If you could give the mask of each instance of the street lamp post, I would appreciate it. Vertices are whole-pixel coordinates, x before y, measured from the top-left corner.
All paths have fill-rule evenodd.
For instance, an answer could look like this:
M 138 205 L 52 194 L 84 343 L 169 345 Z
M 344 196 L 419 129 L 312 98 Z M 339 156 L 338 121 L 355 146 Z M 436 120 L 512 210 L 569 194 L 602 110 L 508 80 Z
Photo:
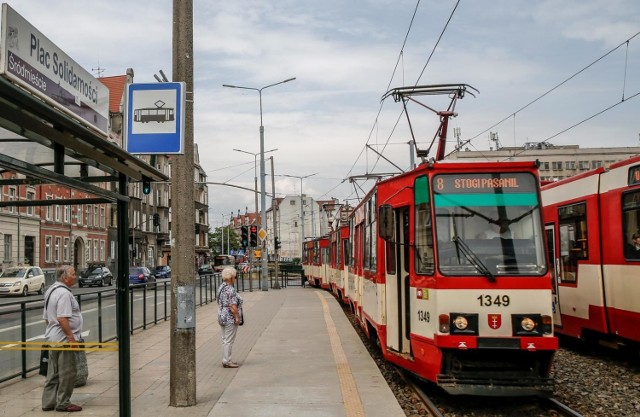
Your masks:
M 223 84 L 224 87 L 243 89 L 256 91 L 259 93 L 260 115 L 260 126 L 259 130 L 260 136 L 260 158 L 261 210 L 261 229 L 266 232 L 267 228 L 266 221 L 266 208 L 265 210 L 266 200 L 265 173 L 264 144 L 264 131 L 262 111 L 262 91 L 268 88 L 295 80 L 297 78 L 293 77 L 288 79 L 259 88 L 248 87 Z M 261 263 L 262 291 L 268 291 L 267 251 L 266 250 L 266 235 L 264 240 L 262 240 L 261 249 Z
M 227 231 L 227 247 L 228 251 L 227 253 L 231 254 L 230 243 L 230 229 L 232 224 L 233 218 L 233 212 L 231 212 L 230 215 L 229 225 Z
M 312 176 L 317 175 L 317 173 L 313 173 L 305 176 L 298 176 L 282 174 L 278 175 L 279 176 L 294 178 L 300 178 L 300 197 L 301 215 L 300 213 L 301 221 L 301 255 L 300 259 L 302 264 L 304 256 L 304 222 L 305 224 L 304 215 L 303 199 L 302 180 L 308 178 Z
M 260 155 L 260 152 L 256 153 L 254 153 L 239 149 L 233 149 L 233 151 L 235 151 L 247 154 L 254 156 L 254 183 L 255 195 L 254 193 L 255 201 L 255 212 L 257 216 L 258 210 L 258 193 L 257 170 L 257 156 Z M 265 154 L 271 152 L 277 151 L 279 149 L 275 148 L 264 152 Z

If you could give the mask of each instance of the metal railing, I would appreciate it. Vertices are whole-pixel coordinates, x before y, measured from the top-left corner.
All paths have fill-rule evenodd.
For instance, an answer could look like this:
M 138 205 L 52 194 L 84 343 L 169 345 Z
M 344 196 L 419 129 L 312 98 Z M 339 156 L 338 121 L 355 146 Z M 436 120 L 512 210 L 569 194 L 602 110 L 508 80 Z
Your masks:
M 92 341 L 102 343 L 117 340 L 117 315 L 116 288 L 101 288 L 96 290 L 74 294 L 79 303 L 83 316 L 83 336 L 89 346 Z M 171 280 L 130 286 L 130 307 L 129 324 L 131 334 L 170 319 L 171 311 Z M 43 298 L 39 298 L 5 303 L 0 305 L 0 341 L 30 342 L 45 341 L 44 334 L 46 326 L 42 317 L 43 307 Z M 19 377 L 26 378 L 30 372 L 38 370 L 40 352 L 36 350 L 6 350 L 6 343 L 0 346 L 0 383 Z M 220 272 L 196 277 L 195 286 L 195 295 L 196 307 L 215 302 L 217 290 L 221 282 Z M 261 291 L 258 272 L 243 273 L 239 271 L 236 283 L 237 291 Z M 278 275 L 280 287 L 285 288 L 291 285 L 300 286 L 300 277 L 285 271 Z M 269 284 L 272 288 L 275 279 L 274 272 L 269 270 Z

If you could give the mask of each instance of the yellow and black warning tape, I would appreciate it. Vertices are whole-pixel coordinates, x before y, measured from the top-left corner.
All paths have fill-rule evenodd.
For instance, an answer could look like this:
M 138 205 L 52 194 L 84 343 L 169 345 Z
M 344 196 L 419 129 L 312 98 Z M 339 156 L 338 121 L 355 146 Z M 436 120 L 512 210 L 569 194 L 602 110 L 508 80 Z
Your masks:
M 0 341 L 0 351 L 5 350 L 13 350 L 36 351 L 47 350 L 70 351 L 99 351 L 103 352 L 110 351 L 119 351 L 119 342 L 95 342 L 91 341 L 77 342 L 71 344 L 68 342 L 57 342 L 35 341 L 24 342 L 8 341 Z

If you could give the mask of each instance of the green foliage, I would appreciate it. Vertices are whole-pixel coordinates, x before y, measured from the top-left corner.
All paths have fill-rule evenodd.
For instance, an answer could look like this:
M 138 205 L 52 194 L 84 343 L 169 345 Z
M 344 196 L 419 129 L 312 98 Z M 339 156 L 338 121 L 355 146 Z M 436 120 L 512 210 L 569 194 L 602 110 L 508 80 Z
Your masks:
M 222 227 L 216 227 L 213 231 L 209 228 L 209 247 L 211 250 L 211 256 L 222 254 L 228 254 L 228 246 L 232 250 L 237 250 L 241 247 L 239 237 L 234 229 L 227 226 Z M 224 249 L 222 249 L 222 243 L 223 241 L 222 234 L 224 234 Z

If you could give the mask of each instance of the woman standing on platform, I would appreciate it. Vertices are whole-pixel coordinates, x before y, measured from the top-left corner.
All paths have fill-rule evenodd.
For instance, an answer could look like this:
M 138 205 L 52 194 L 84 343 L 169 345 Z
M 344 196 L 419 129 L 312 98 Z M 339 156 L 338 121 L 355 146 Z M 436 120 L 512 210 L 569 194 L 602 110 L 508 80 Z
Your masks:
M 232 351 L 232 347 L 235 340 L 238 328 L 241 322 L 241 309 L 243 300 L 238 294 L 234 286 L 236 275 L 236 269 L 231 267 L 227 267 L 222 270 L 222 276 L 223 282 L 218 290 L 217 296 L 218 308 L 218 322 L 221 326 L 222 346 L 222 365 L 226 368 L 237 368 L 239 365 L 231 360 Z

